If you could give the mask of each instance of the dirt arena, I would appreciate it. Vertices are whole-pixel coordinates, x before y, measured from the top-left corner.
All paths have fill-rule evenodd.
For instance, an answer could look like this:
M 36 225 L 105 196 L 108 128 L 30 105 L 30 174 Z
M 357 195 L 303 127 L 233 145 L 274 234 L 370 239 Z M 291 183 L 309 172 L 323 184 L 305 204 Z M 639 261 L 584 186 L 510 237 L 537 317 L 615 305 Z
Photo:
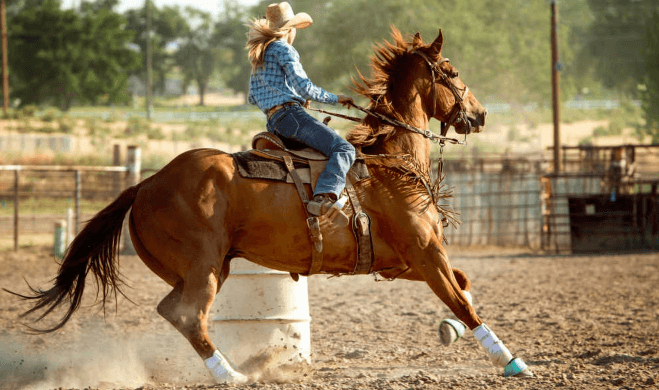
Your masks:
M 476 311 L 513 352 L 525 360 L 536 375 L 531 379 L 503 379 L 500 370 L 493 367 L 470 333 L 449 348 L 441 346 L 437 330 L 439 321 L 450 314 L 425 284 L 404 281 L 374 282 L 372 276 L 331 278 L 312 276 L 309 281 L 312 357 L 312 365 L 286 374 L 273 370 L 256 383 L 241 387 L 245 389 L 526 389 L 659 389 L 659 254 L 633 254 L 610 256 L 554 256 L 497 249 L 475 251 L 449 247 L 453 265 L 466 271 L 472 282 Z M 4 292 L 0 293 L 0 389 L 181 389 L 234 388 L 226 385 L 213 385 L 202 362 L 183 338 L 154 311 L 157 303 L 170 290 L 135 257 L 123 256 L 121 269 L 133 287 L 125 290 L 135 305 L 120 297 L 116 312 L 111 304 L 105 320 L 97 308 L 83 307 L 59 333 L 38 336 L 26 335 L 17 315 L 28 306 Z M 23 276 L 35 286 L 47 287 L 57 268 L 47 248 L 0 253 L 0 287 L 26 292 Z M 88 289 L 85 303 L 94 303 L 94 287 Z

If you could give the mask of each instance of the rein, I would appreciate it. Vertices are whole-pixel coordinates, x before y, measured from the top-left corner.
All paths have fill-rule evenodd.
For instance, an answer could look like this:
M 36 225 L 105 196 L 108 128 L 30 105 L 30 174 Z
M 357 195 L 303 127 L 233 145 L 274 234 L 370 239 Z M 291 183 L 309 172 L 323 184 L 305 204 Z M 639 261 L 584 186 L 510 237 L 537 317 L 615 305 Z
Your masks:
M 387 116 L 370 110 L 366 108 L 353 103 L 351 106 L 367 114 L 375 117 L 394 126 L 403 128 L 407 130 L 424 136 L 433 142 L 442 144 L 447 143 L 453 144 L 466 145 L 466 132 L 465 135 L 465 140 L 461 141 L 455 138 L 446 137 L 445 135 L 439 135 L 429 130 L 422 130 L 414 126 L 405 123 L 396 119 L 391 118 Z M 307 110 L 318 112 L 330 115 L 355 122 L 362 123 L 363 119 L 361 118 L 350 116 L 315 108 L 306 107 Z

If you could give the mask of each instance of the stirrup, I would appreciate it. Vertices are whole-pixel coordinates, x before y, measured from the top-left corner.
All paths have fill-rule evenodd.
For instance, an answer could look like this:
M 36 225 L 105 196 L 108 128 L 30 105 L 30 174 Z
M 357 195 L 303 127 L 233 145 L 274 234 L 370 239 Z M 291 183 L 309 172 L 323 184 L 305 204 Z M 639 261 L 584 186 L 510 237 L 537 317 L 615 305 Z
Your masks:
M 348 199 L 344 197 L 336 201 L 332 201 L 327 195 L 316 195 L 313 200 L 309 201 L 307 204 L 307 211 L 314 216 L 325 216 L 333 223 L 339 226 L 347 226 L 349 223 L 349 219 L 342 209 Z
M 328 195 L 316 195 L 313 199 L 307 203 L 307 211 L 311 214 L 315 216 L 321 216 L 327 213 L 336 202 L 331 200 Z

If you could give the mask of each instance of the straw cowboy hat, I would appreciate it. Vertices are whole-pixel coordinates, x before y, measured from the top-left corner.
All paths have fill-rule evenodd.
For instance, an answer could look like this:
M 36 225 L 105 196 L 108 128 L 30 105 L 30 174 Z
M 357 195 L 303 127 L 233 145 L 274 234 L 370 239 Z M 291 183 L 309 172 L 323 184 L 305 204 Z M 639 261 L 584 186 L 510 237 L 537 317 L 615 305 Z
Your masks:
M 269 28 L 274 31 L 290 28 L 302 29 L 310 26 L 313 22 L 312 18 L 307 13 L 301 12 L 295 15 L 292 8 L 288 2 L 282 2 L 280 3 L 273 3 L 268 6 L 266 12 L 266 18 Z

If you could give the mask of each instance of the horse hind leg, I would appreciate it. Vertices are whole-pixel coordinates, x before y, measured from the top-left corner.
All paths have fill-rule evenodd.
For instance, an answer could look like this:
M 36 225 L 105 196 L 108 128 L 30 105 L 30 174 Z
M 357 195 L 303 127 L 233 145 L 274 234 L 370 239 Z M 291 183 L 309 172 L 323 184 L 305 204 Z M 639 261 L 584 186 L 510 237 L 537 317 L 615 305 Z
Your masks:
M 205 362 L 206 366 L 216 382 L 239 384 L 246 383 L 248 378 L 235 370 L 227 359 L 214 345 L 210 339 L 207 330 L 207 325 L 210 309 L 216 294 L 229 273 L 229 262 L 225 261 L 220 272 L 212 267 L 205 271 L 200 267 L 190 270 L 185 279 L 174 287 L 172 291 L 161 301 L 157 308 L 158 313 L 169 322 L 187 339 L 198 354 Z

